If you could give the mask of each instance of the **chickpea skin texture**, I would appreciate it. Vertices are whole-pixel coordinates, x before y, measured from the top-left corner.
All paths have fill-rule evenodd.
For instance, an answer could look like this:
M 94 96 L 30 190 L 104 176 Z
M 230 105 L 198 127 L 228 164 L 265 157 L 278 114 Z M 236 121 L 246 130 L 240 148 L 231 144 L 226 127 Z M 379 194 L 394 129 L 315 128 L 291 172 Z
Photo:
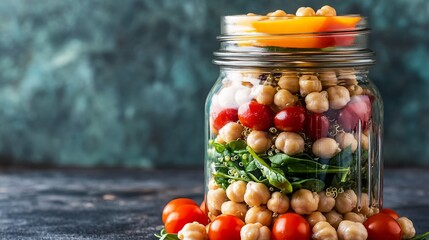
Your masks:
M 310 111 L 317 113 L 321 113 L 325 112 L 329 110 L 329 103 L 326 91 L 321 91 L 323 92 L 313 92 L 308 94 L 305 98 L 306 108 Z
M 344 107 L 350 100 L 350 95 L 349 91 L 346 87 L 340 86 L 335 86 L 327 89 L 329 104 L 330 108 L 335 109 L 340 109 Z
M 230 184 L 227 189 L 226 192 L 227 197 L 232 201 L 239 203 L 244 202 L 244 195 L 246 191 L 246 187 L 247 183 L 243 181 L 239 180 L 241 181 L 236 181 Z
M 416 231 L 411 220 L 406 217 L 401 217 L 396 220 L 399 224 L 402 231 L 402 239 L 410 239 L 414 237 L 416 233 Z
M 317 76 L 313 75 L 302 75 L 299 79 L 300 92 L 303 97 L 307 96 L 309 93 L 316 92 L 320 92 L 322 89 L 322 85 Z
M 252 182 L 248 182 L 246 187 L 246 191 L 244 195 L 244 200 L 250 207 L 262 205 L 260 204 L 266 204 L 270 198 L 270 193 L 268 188 L 265 184 L 261 183 Z
M 178 238 L 181 240 L 207 240 L 209 239 L 206 231 L 206 227 L 203 225 L 198 223 L 198 222 L 195 222 L 191 223 L 187 223 L 178 233 Z
M 332 7 L 328 5 L 323 6 L 322 8 L 317 10 L 316 15 L 321 16 L 336 16 L 336 10 Z
M 351 212 L 357 205 L 357 198 L 356 194 L 353 190 L 349 189 L 342 193 L 338 194 L 336 201 L 335 208 L 337 212 L 344 214 L 348 212 Z
M 245 222 L 246 224 L 253 223 L 259 223 L 265 226 L 270 226 L 272 222 L 272 215 L 273 213 L 264 206 L 254 206 L 249 209 L 245 217 Z
M 341 151 L 341 150 L 338 145 L 338 144 L 334 139 L 325 137 L 327 138 L 321 138 L 317 140 L 313 143 L 312 150 L 313 154 L 314 154 L 319 157 L 324 158 L 331 158 Z
M 227 201 L 227 198 L 225 190 L 223 188 L 219 188 L 214 190 L 209 190 L 207 193 L 207 204 L 209 212 L 211 212 L 215 214 L 221 210 L 221 207 L 224 202 Z
M 283 132 L 278 135 L 278 136 L 275 141 L 275 144 L 276 148 L 288 155 L 294 155 L 299 153 L 303 153 L 305 144 L 304 140 L 299 134 L 291 132 Z
M 338 227 L 337 232 L 339 239 L 340 240 L 366 240 L 368 237 L 368 233 L 364 225 L 361 223 L 345 220 L 340 223 Z
M 241 138 L 243 129 L 243 126 L 235 122 L 229 122 L 219 130 L 219 136 L 227 143 L 229 143 L 236 140 Z
M 280 192 L 274 192 L 271 196 L 267 203 L 267 208 L 271 211 L 275 213 L 281 214 L 287 212 L 290 206 L 290 200 L 288 196 Z
M 247 137 L 247 145 L 251 147 L 256 153 L 262 153 L 268 150 L 271 146 L 272 145 L 272 141 L 271 140 L 266 132 L 262 131 L 253 130 Z
M 276 92 L 275 88 L 269 85 L 265 85 L 267 86 L 258 86 L 256 92 L 256 98 L 255 98 L 258 103 L 266 105 L 270 105 L 272 104 L 274 100 L 274 96 Z
M 365 216 L 363 214 L 359 213 L 360 214 L 353 212 L 347 212 L 349 213 L 345 213 L 343 217 L 344 217 L 344 220 L 347 220 L 355 222 L 363 223 L 365 220 Z
M 324 214 L 327 220 L 327 222 L 335 228 L 338 228 L 338 226 L 343 219 L 343 215 L 334 210 L 333 210 L 329 212 Z
M 319 197 L 319 202 L 317 211 L 322 212 L 324 213 L 329 212 L 335 207 L 335 198 L 331 197 L 332 196 L 327 196 L 325 191 L 323 191 L 318 193 Z
M 318 207 L 319 200 L 319 196 L 318 194 L 306 189 L 300 189 L 294 193 L 293 194 L 291 200 L 291 208 L 298 214 L 302 215 L 306 214 L 310 214 L 316 211 Z
M 312 229 L 312 239 L 315 240 L 338 240 L 338 238 L 337 233 L 335 228 L 331 226 L 328 222 L 322 221 L 315 224 Z
M 287 13 L 285 11 L 281 10 L 277 10 L 273 12 L 267 14 L 267 16 L 272 17 L 283 17 L 287 16 Z
M 270 240 L 271 238 L 271 234 L 270 229 L 266 226 L 261 225 L 263 224 L 258 223 L 255 223 L 251 224 L 247 224 L 243 226 L 240 232 L 240 234 L 241 240 Z
M 282 109 L 289 106 L 295 106 L 298 101 L 298 97 L 287 90 L 283 89 L 281 89 L 275 94 L 274 99 L 274 104 L 280 108 L 281 109 Z
M 352 133 L 348 133 L 342 132 L 340 133 L 338 133 L 335 138 L 338 143 L 340 148 L 343 150 L 350 146 L 351 146 L 351 149 L 352 153 L 356 151 L 358 144 L 358 142 Z
M 279 87 L 286 90 L 293 94 L 298 93 L 300 90 L 299 79 L 296 73 L 284 73 L 280 78 L 278 82 Z
M 219 188 L 219 186 L 216 182 L 214 178 L 215 177 L 211 177 L 208 184 L 208 189 L 211 190 L 215 190 Z
M 223 214 L 230 215 L 238 217 L 242 220 L 244 221 L 247 212 L 247 208 L 246 204 L 242 203 L 238 203 L 231 201 L 227 201 L 223 203 L 221 207 L 221 213 Z
M 326 217 L 320 212 L 314 212 L 312 213 L 306 217 L 306 219 L 312 229 L 318 222 L 326 221 Z
M 306 16 L 312 16 L 316 15 L 316 14 L 313 8 L 309 7 L 300 7 L 296 12 L 296 16 L 301 16 L 299 17 Z
M 322 85 L 322 89 L 326 89 L 330 87 L 336 86 L 338 84 L 338 80 L 335 72 L 333 71 L 327 71 L 319 73 L 319 80 L 320 80 Z

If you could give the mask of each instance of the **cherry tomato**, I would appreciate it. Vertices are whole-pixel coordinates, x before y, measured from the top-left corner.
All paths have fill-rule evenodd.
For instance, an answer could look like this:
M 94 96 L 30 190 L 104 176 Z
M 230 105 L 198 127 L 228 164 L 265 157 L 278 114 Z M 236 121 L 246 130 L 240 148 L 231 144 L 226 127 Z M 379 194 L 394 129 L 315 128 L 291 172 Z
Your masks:
M 301 216 L 295 213 L 286 213 L 280 215 L 275 221 L 273 225 L 272 232 L 272 239 L 277 240 L 309 240 L 311 235 L 309 223 Z
M 346 131 L 355 130 L 358 126 L 359 121 L 363 122 L 362 123 L 362 129 L 365 129 L 368 122 L 371 116 L 371 103 L 369 97 L 365 95 L 358 96 L 353 96 L 350 101 L 341 111 L 338 116 L 338 122 Z
M 213 126 L 216 130 L 220 130 L 223 126 L 230 122 L 236 122 L 238 119 L 238 111 L 239 110 L 230 108 L 228 109 L 224 109 L 218 113 L 213 113 L 212 116 L 214 120 L 213 122 Z
M 400 226 L 395 219 L 388 215 L 383 213 L 380 213 L 373 215 L 367 219 L 364 223 L 364 225 L 368 232 L 368 236 L 367 240 L 378 240 L 383 239 L 396 240 L 400 240 L 402 236 L 402 232 Z
M 399 215 L 393 210 L 388 208 L 384 208 L 379 212 L 382 213 L 386 214 L 388 215 L 395 219 L 398 219 L 399 217 Z
M 269 106 L 264 105 L 259 103 L 255 101 L 252 101 L 247 104 L 241 105 L 238 110 L 238 115 L 240 122 L 245 126 L 257 130 L 265 131 L 269 129 L 269 128 L 273 126 L 274 113 Z
M 235 216 L 229 215 L 223 215 L 216 217 L 211 223 L 208 231 L 209 239 L 211 240 L 240 240 L 240 231 L 241 229 L 245 224 L 241 219 Z
M 198 205 L 186 205 L 186 204 L 177 207 L 174 211 L 169 214 L 166 220 L 165 225 L 165 229 L 167 233 L 177 233 L 188 223 L 197 222 L 204 225 L 207 225 L 209 221 L 205 213 L 200 209 Z
M 322 114 L 316 113 L 310 113 L 310 114 L 307 119 L 306 130 L 307 135 L 311 138 L 310 139 L 314 141 L 320 138 L 322 138 L 328 136 L 329 124 L 330 126 L 329 121 L 327 117 Z
M 171 212 L 175 211 L 176 208 L 182 205 L 197 205 L 196 202 L 191 199 L 187 198 L 179 198 L 175 199 L 166 204 L 166 205 L 163 210 L 162 215 L 162 220 L 165 225 L 166 220 L 168 216 Z
M 304 128 L 305 119 L 306 111 L 303 107 L 299 106 L 294 106 L 292 107 L 287 107 L 283 109 L 276 114 L 274 118 L 274 125 L 279 129 L 283 131 L 296 132 L 302 131 Z

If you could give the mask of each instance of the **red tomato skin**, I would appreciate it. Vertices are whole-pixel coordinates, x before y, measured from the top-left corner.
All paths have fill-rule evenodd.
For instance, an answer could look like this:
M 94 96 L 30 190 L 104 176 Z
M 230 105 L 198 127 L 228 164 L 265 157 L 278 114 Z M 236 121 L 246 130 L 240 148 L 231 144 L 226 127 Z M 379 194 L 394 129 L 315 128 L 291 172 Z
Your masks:
M 307 136 L 313 141 L 315 141 L 318 139 L 329 136 L 328 135 L 329 127 L 330 124 L 328 118 L 322 114 L 316 113 L 310 113 L 308 117 L 307 116 L 306 132 Z
M 275 114 L 270 107 L 259 103 L 255 101 L 251 101 L 250 103 L 241 105 L 238 110 L 238 116 L 241 123 L 245 126 L 251 128 L 255 130 L 266 131 L 275 124 L 273 122 Z
M 363 122 L 362 123 L 362 130 L 366 129 L 367 124 L 371 116 L 371 103 L 369 97 L 365 95 L 358 96 L 353 96 L 350 101 L 340 112 L 338 116 L 338 123 L 347 131 L 356 130 L 358 126 L 359 121 Z
M 272 228 L 272 240 L 309 240 L 311 236 L 311 230 L 309 225 L 307 221 L 303 217 L 298 214 L 294 213 L 286 213 L 280 215 L 275 221 Z
M 241 229 L 245 224 L 240 218 L 230 215 L 221 215 L 217 217 L 211 222 L 208 232 L 209 238 L 211 240 L 239 240 L 241 239 L 240 234 Z
M 182 205 L 197 205 L 197 204 L 194 200 L 187 198 L 177 198 L 170 201 L 170 202 L 166 204 L 163 210 L 162 215 L 162 220 L 165 225 L 166 220 L 168 216 L 171 212 L 175 211 L 176 208 Z
M 400 226 L 395 219 L 388 215 L 383 213 L 379 213 L 374 215 L 373 215 L 367 219 L 364 223 L 364 225 L 368 232 L 368 236 L 367 240 L 401 240 L 402 236 L 402 232 Z
M 209 221 L 207 216 L 205 214 L 199 207 L 198 205 L 181 205 L 174 210 L 176 211 L 171 212 L 168 216 L 165 223 L 165 229 L 167 233 L 172 233 L 176 234 L 188 223 L 197 222 L 204 225 L 207 225 Z
M 230 122 L 236 122 L 238 119 L 238 109 L 227 108 L 229 109 L 224 109 L 217 113 L 213 113 L 212 115 L 213 119 L 213 126 L 216 130 L 220 130 L 223 126 Z
M 388 215 L 395 219 L 398 219 L 400 216 L 393 210 L 389 208 L 384 208 L 379 212 L 382 213 L 386 214 Z
M 299 106 L 295 106 L 291 107 L 287 107 L 278 112 L 277 113 L 274 118 L 274 124 L 277 129 L 279 129 L 283 131 L 296 132 L 302 131 L 304 128 L 306 117 L 306 111 L 303 107 Z

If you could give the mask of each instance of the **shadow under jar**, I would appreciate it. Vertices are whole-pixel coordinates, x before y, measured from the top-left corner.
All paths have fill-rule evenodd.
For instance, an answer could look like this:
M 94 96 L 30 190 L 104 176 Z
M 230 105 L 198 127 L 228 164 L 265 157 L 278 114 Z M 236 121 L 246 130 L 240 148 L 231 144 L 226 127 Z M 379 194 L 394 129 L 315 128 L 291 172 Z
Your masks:
M 347 214 L 365 218 L 378 212 L 382 205 L 382 143 L 383 105 L 378 91 L 368 78 L 368 69 L 374 62 L 374 53 L 367 48 L 368 29 L 364 17 L 353 27 L 324 32 L 284 33 L 267 34 L 254 31 L 252 21 L 258 21 L 259 16 L 227 16 L 222 19 L 222 33 L 218 38 L 221 47 L 215 54 L 214 63 L 220 66 L 220 75 L 208 96 L 205 109 L 207 129 L 205 165 L 207 206 L 211 220 L 221 214 L 235 215 L 247 223 L 259 222 L 248 215 L 257 207 L 271 215 L 260 224 L 270 226 L 278 214 L 292 211 L 307 217 L 314 213 L 322 215 L 334 226 L 339 223 L 335 218 L 347 219 Z

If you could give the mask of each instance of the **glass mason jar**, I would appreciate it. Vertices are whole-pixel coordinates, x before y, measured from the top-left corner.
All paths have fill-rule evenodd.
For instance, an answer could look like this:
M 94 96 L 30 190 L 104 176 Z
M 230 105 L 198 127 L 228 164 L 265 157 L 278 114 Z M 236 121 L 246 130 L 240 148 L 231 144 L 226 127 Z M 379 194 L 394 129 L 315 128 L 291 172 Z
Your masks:
M 378 91 L 368 78 L 368 67 L 374 63 L 374 53 L 367 48 L 368 29 L 365 18 L 355 16 L 358 23 L 352 27 L 343 25 L 333 30 L 297 33 L 277 31 L 278 27 L 268 20 L 261 33 L 254 21 L 261 21 L 262 16 L 227 16 L 222 19 L 220 50 L 214 53 L 215 57 L 214 63 L 220 66 L 220 75 L 207 98 L 205 110 L 207 128 L 205 166 L 207 207 L 211 219 L 221 214 L 235 215 L 247 223 L 256 221 L 255 211 L 265 211 L 267 218 L 260 223 L 270 226 L 275 217 L 283 213 L 292 211 L 302 215 L 323 214 L 333 226 L 338 225 L 338 220 L 356 217 L 364 218 L 378 212 L 382 205 L 382 149 L 383 105 Z M 306 17 L 294 17 L 297 23 Z M 287 21 L 290 17 L 282 17 Z

